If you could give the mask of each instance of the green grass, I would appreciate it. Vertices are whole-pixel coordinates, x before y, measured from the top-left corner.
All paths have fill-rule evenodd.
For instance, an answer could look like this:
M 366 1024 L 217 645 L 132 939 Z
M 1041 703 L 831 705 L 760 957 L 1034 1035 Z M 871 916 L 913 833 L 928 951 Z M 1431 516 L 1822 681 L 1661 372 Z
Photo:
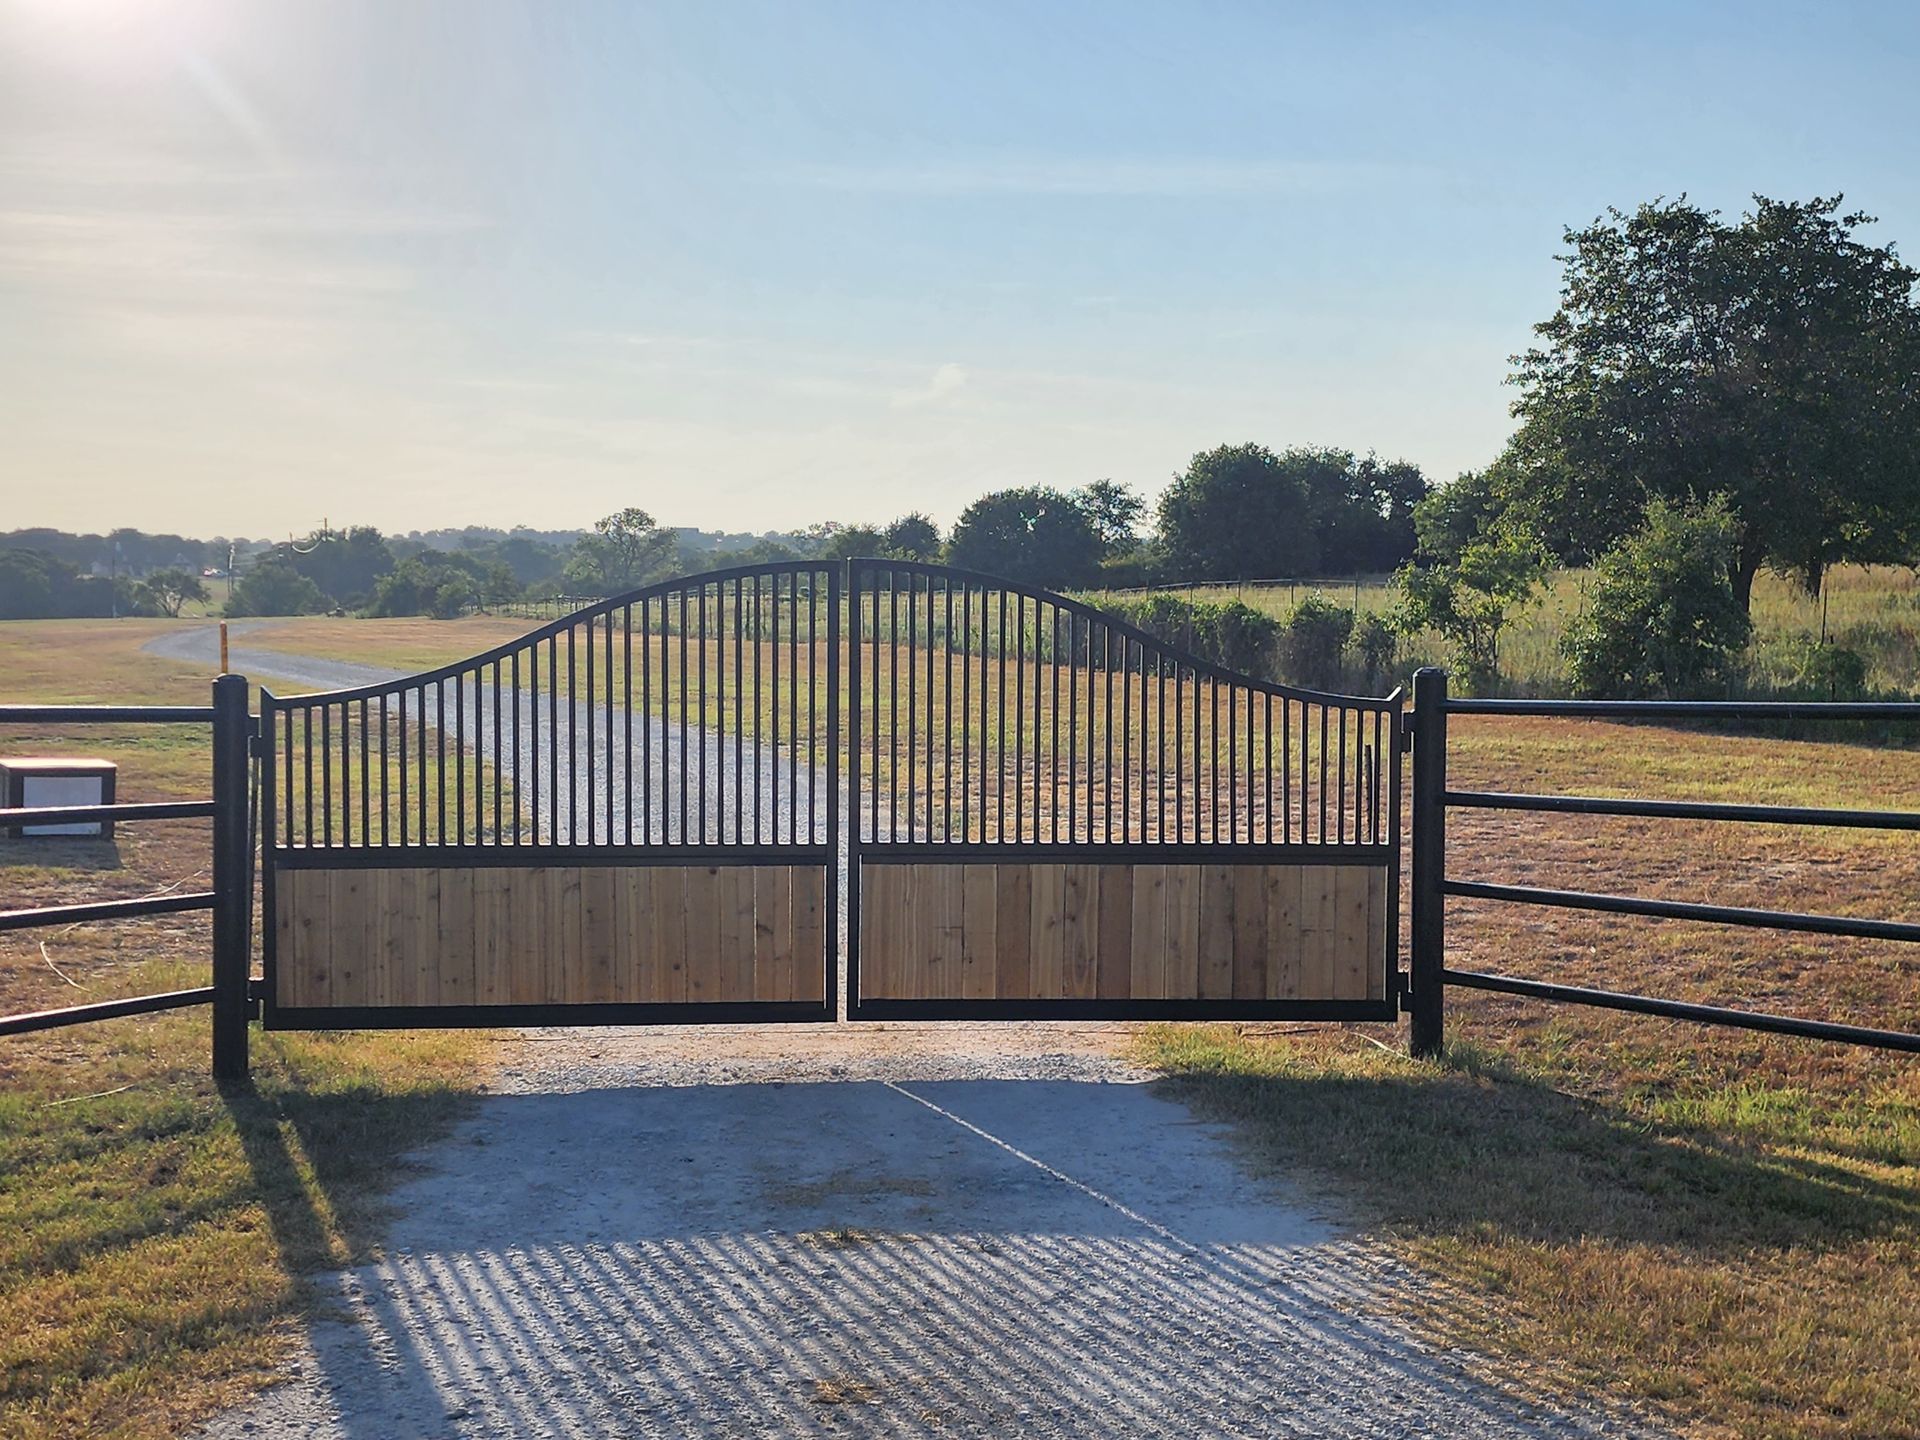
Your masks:
M 1516 1052 L 1473 1038 L 1469 1023 L 1442 1063 L 1420 1064 L 1332 1032 L 1298 1039 L 1241 1034 L 1222 1028 L 1153 1028 L 1140 1039 L 1141 1057 L 1168 1073 L 1170 1091 L 1208 1117 L 1233 1123 L 1252 1164 L 1280 1173 L 1314 1169 L 1396 1248 L 1442 1283 L 1403 1302 L 1439 1342 L 1471 1346 L 1551 1387 L 1630 1396 L 1703 1433 L 1723 1426 L 1741 1437 L 1894 1437 L 1920 1432 L 1920 1090 L 1898 1073 L 1847 1096 L 1758 1078 L 1727 1089 L 1686 1082 L 1687 1041 L 1677 1037 L 1664 1085 L 1625 1095 L 1582 1075 L 1579 1045 Z

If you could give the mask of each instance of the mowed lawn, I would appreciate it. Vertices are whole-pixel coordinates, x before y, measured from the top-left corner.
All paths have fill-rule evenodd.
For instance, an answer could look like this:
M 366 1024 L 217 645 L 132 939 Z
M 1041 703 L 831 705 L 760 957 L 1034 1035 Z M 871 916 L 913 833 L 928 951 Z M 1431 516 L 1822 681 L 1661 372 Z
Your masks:
M 1446 1063 L 1410 1063 L 1392 1027 L 1152 1027 L 1139 1048 L 1201 1112 L 1234 1121 L 1253 1165 L 1311 1169 L 1368 1225 L 1438 1281 L 1413 1322 L 1492 1357 L 1499 1373 L 1551 1389 L 1589 1386 L 1642 1399 L 1690 1430 L 1757 1436 L 1902 1436 L 1920 1433 L 1920 1062 L 1868 1051 L 1452 991 Z M 456 1036 L 282 1037 L 258 1042 L 258 1093 L 227 1104 L 205 1080 L 206 1016 L 196 1010 L 0 1044 L 0 1432 L 164 1434 L 260 1379 L 284 1351 L 305 1300 L 299 1274 L 377 1245 L 378 1177 L 399 1150 L 449 1123 L 472 1068 L 472 1040 Z M 1915 920 L 1920 913 L 1920 837 L 1828 830 L 1455 812 L 1450 867 L 1454 876 Z M 1453 965 L 1920 1030 L 1915 947 L 1455 901 Z M 1892 748 L 1591 723 L 1460 718 L 1454 721 L 1451 782 L 1457 786 L 1920 809 L 1920 752 Z M 0 937 L 0 1005 L 14 1009 L 204 982 L 203 916 Z M 0 627 L 9 699 L 203 701 L 209 676 L 137 651 L 161 621 Z M 114 846 L 67 841 L 60 868 L 16 843 L 0 855 L 9 905 L 204 884 L 205 826 L 127 827 Z M 278 622 L 237 642 L 410 668 L 457 659 L 532 628 L 516 621 L 315 621 Z M 205 793 L 205 736 L 0 736 L 7 748 L 118 756 L 127 800 Z
M 196 1009 L 0 1040 L 0 1434 L 15 1436 L 169 1436 L 268 1379 L 290 1352 L 309 1299 L 303 1275 L 366 1254 L 377 1244 L 380 1193 L 404 1150 L 445 1130 L 475 1070 L 474 1036 L 255 1036 L 256 1086 L 224 1097 L 208 1079 L 209 1012 Z M 0 934 L 0 1013 L 48 1008 L 208 983 L 208 917 L 193 914 Z M 0 623 L 0 701 L 208 703 L 210 675 L 140 653 L 140 645 L 169 621 Z M 208 821 L 123 825 L 113 840 L 0 840 L 0 909 L 207 887 Z M 7 727 L 0 754 L 99 754 L 119 761 L 121 800 L 205 798 L 210 760 L 206 727 L 46 727 Z

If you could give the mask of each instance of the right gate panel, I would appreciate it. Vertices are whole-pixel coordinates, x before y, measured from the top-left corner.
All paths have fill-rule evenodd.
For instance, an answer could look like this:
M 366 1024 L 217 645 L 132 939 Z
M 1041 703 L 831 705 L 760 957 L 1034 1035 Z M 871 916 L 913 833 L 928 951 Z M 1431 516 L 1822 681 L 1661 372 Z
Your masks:
M 851 590 L 849 731 L 852 775 L 850 1013 L 856 1017 L 1389 1018 L 1396 1013 L 1400 697 L 1344 697 L 1272 685 L 1209 663 L 1093 608 L 975 573 L 904 562 L 854 561 Z

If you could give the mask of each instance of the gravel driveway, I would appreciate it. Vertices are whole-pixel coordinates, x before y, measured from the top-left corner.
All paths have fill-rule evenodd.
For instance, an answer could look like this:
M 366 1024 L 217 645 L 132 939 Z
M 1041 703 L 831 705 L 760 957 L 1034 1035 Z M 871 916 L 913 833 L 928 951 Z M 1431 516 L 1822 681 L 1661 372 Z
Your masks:
M 426 1173 L 401 1187 L 385 1260 L 322 1279 L 348 1320 L 319 1324 L 292 1379 L 202 1432 L 210 1440 L 439 1436 L 1521 1436 L 1650 1433 L 1595 1404 L 1558 1409 L 1481 1380 L 1467 1358 L 1421 1346 L 1385 1315 L 1396 1291 L 1418 1282 L 1296 1193 L 1248 1177 L 1224 1139 L 1111 1055 L 1113 1027 L 1032 1026 L 535 1032 L 503 1041 L 497 1080 L 471 1120 L 421 1156 Z

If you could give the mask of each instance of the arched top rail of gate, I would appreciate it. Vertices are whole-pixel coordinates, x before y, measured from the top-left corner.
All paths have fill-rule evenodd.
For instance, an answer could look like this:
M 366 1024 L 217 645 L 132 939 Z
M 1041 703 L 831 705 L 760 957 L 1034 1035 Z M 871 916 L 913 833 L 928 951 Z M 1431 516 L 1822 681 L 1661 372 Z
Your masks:
M 267 827 L 280 848 L 397 846 L 655 848 L 721 855 L 750 848 L 762 856 L 823 849 L 830 843 L 836 764 L 831 722 L 838 682 L 840 565 L 792 560 L 731 567 L 665 580 L 599 601 L 467 659 L 384 682 L 288 697 L 263 693 Z
M 863 800 L 853 814 L 858 846 L 1089 849 L 1134 845 L 1198 847 L 1224 859 L 1223 847 L 1342 847 L 1384 853 L 1397 843 L 1402 694 L 1373 697 L 1314 691 L 1231 670 L 1084 601 L 991 574 L 927 562 L 863 558 L 850 561 L 847 607 L 851 664 L 848 725 L 854 782 Z

